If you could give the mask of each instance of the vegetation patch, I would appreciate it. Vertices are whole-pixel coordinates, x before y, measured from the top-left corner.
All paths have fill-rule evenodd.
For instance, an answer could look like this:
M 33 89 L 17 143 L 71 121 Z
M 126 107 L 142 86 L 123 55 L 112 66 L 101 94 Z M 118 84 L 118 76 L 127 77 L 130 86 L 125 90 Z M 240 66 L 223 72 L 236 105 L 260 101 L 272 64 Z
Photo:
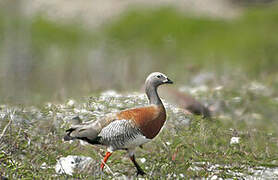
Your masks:
M 197 178 L 201 177 L 210 178 L 214 177 L 231 178 L 252 178 L 256 177 L 269 178 L 277 178 L 278 159 L 276 155 L 278 151 L 278 128 L 275 123 L 275 118 L 270 119 L 276 112 L 275 110 L 261 111 L 254 115 L 253 111 L 245 111 L 240 114 L 233 113 L 239 108 L 249 108 L 250 103 L 243 103 L 236 105 L 240 102 L 234 100 L 234 92 L 210 89 L 210 93 L 222 97 L 225 104 L 230 104 L 230 108 L 221 108 L 215 111 L 213 119 L 204 119 L 198 116 L 185 115 L 181 109 L 164 101 L 168 115 L 167 123 L 158 137 L 151 142 L 143 146 L 143 149 L 138 148 L 136 154 L 138 161 L 147 173 L 146 178 L 159 178 L 163 177 L 176 178 Z M 105 149 L 96 146 L 84 145 L 78 141 L 67 143 L 63 142 L 64 131 L 69 125 L 69 120 L 78 114 L 85 121 L 99 118 L 110 112 L 114 112 L 131 107 L 147 105 L 147 100 L 144 94 L 133 93 L 127 94 L 119 94 L 113 91 L 109 91 L 92 97 L 76 101 L 72 99 L 60 104 L 47 103 L 37 107 L 29 106 L 17 106 L 1 105 L 0 111 L 1 123 L 0 158 L 0 174 L 12 179 L 25 178 L 79 178 L 85 179 L 98 178 L 132 177 L 136 174 L 135 169 L 123 150 L 115 152 L 109 161 L 104 173 L 101 173 L 99 167 L 101 160 L 105 153 Z M 55 167 L 59 158 L 70 155 L 92 157 L 89 167 L 77 170 L 71 175 L 56 173 Z M 271 95 L 258 97 L 260 103 L 265 107 L 272 106 Z M 237 96 L 248 102 L 249 98 L 243 92 L 244 87 L 237 89 Z M 199 94 L 199 98 L 209 98 L 207 93 Z M 254 111 L 261 108 L 258 106 L 251 106 Z M 246 90 L 251 94 L 254 90 Z M 232 142 L 232 138 L 237 139 Z

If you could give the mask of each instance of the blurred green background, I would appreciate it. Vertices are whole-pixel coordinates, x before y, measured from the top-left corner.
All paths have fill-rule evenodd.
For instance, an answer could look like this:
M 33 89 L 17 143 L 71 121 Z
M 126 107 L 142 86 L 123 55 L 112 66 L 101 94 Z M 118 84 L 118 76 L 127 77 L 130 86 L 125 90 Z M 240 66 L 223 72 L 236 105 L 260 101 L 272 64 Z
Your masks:
M 241 11 L 238 15 L 231 18 L 216 17 L 186 13 L 171 6 L 148 7 L 144 6 L 128 8 L 118 15 L 98 26 L 86 26 L 83 22 L 76 20 L 62 22 L 47 18 L 41 13 L 26 15 L 22 12 L 20 1 L 11 1 L 7 3 L 1 3 L 0 18 L 0 89 L 1 103 L 33 103 L 45 101 L 59 101 L 69 97 L 80 97 L 107 89 L 125 90 L 140 90 L 147 74 L 153 71 L 160 71 L 165 73 L 175 81 L 177 86 L 191 83 L 190 79 L 201 72 L 212 72 L 220 79 L 226 76 L 240 76 L 239 80 L 260 80 L 278 89 L 278 3 L 249 5 L 249 0 L 244 4 L 238 4 L 234 1 L 236 5 L 241 7 Z

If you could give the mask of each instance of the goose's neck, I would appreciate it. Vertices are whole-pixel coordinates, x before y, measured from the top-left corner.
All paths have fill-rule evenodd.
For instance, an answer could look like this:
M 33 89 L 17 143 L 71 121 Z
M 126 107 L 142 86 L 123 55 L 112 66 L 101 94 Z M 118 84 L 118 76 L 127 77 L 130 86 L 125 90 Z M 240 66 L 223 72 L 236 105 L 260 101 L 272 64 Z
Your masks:
M 163 105 L 161 100 L 159 96 L 158 95 L 157 91 L 157 87 L 153 86 L 149 84 L 146 84 L 145 91 L 149 100 L 150 105 L 151 104 L 158 105 Z

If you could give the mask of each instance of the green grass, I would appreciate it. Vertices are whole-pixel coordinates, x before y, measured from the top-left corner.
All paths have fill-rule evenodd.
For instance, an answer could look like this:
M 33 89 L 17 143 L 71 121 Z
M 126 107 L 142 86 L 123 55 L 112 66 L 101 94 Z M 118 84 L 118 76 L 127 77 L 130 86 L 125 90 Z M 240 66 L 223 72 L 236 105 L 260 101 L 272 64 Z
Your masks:
M 3 72 L 0 81 L 3 85 L 0 89 L 0 93 L 6 97 L 4 101 L 11 102 L 18 101 L 22 103 L 26 100 L 31 98 L 34 102 L 39 102 L 43 99 L 48 99 L 61 88 L 65 88 L 74 91 L 78 91 L 82 83 L 78 83 L 81 79 L 85 79 L 86 73 L 79 73 L 87 66 L 83 64 L 85 60 L 82 55 L 85 47 L 89 46 L 94 43 L 94 34 L 77 23 L 73 24 L 64 24 L 50 21 L 40 16 L 29 18 L 14 15 L 4 14 L 5 10 L 0 13 L 0 39 L 4 42 L 0 47 L 3 52 L 0 61 L 1 71 Z M 23 91 L 17 91 L 17 89 L 23 89 Z M 71 85 L 75 82 L 76 86 Z
M 224 170 L 217 173 L 218 177 L 226 178 L 233 177 L 228 170 L 235 172 L 239 169 L 244 173 L 248 174 L 247 167 L 256 167 L 260 166 L 271 167 L 278 167 L 276 153 L 277 155 L 277 144 L 272 143 L 269 139 L 278 135 L 269 135 L 265 132 L 260 131 L 254 132 L 250 131 L 246 131 L 246 125 L 244 128 L 244 132 L 240 134 L 241 140 L 240 145 L 229 145 L 229 141 L 232 136 L 229 130 L 230 126 L 223 125 L 219 120 L 209 121 L 196 118 L 190 128 L 182 127 L 174 134 L 165 129 L 154 141 L 144 146 L 144 150 L 138 150 L 136 154 L 139 159 L 144 157 L 148 160 L 142 166 L 150 175 L 145 177 L 154 178 L 164 177 L 170 175 L 183 173 L 186 177 L 208 177 L 216 173 L 209 171 L 209 164 L 203 164 L 200 171 L 193 170 L 189 168 L 196 162 L 204 162 L 214 164 L 220 164 Z M 76 143 L 70 145 L 61 142 L 62 130 L 57 130 L 61 133 L 43 132 L 29 128 L 25 129 L 24 132 L 14 133 L 18 131 L 17 127 L 13 127 L 14 134 L 7 134 L 12 137 L 15 137 L 5 150 L 5 153 L 1 153 L 0 159 L 2 166 L 0 170 L 3 174 L 12 178 L 27 178 L 40 177 L 51 178 L 55 177 L 55 170 L 51 168 L 45 170 L 40 168 L 44 161 L 49 166 L 55 166 L 57 157 L 66 156 L 72 154 L 89 156 L 96 160 L 95 164 L 92 164 L 92 168 L 87 172 L 82 172 L 73 176 L 81 178 L 90 178 L 101 161 L 101 157 L 96 152 L 100 151 L 91 146 L 83 147 Z M 121 175 L 134 176 L 135 170 L 129 159 L 123 159 L 124 152 L 115 152 L 109 161 L 109 166 L 113 172 Z M 31 144 L 27 145 L 27 140 L 19 136 L 28 136 L 31 140 Z M 111 177 L 111 173 L 107 172 L 102 177 Z M 58 178 L 67 177 L 59 174 Z M 41 136 L 36 137 L 35 133 L 39 133 Z M 170 142 L 170 145 L 165 145 L 165 142 Z M 224 165 L 231 165 L 225 169 Z M 174 160 L 171 157 L 176 156 Z M 104 151 L 100 152 L 104 155 Z
M 247 11 L 241 16 L 231 20 L 217 19 L 202 17 L 187 16 L 173 8 L 149 9 L 137 9 L 129 11 L 113 22 L 103 28 L 103 35 L 108 41 L 112 39 L 116 46 L 130 50 L 151 49 L 152 53 L 156 54 L 156 57 L 166 63 L 170 61 L 180 63 L 175 65 L 194 63 L 196 60 L 198 65 L 203 65 L 207 66 L 213 62 L 214 68 L 219 64 L 227 62 L 233 65 L 240 66 L 254 75 L 267 71 L 270 73 L 275 71 L 278 66 L 277 61 L 277 47 L 278 39 L 275 32 L 278 28 L 276 23 L 278 18 L 277 10 L 278 6 L 274 5 L 273 7 L 258 8 L 254 8 Z
M 167 123 L 161 133 L 151 142 L 145 145 L 142 149 L 138 148 L 136 154 L 139 163 L 147 173 L 146 178 L 155 179 L 167 177 L 174 178 L 184 176 L 188 178 L 212 177 L 213 175 L 224 178 L 242 178 L 252 174 L 248 168 L 278 168 L 278 162 L 277 156 L 278 150 L 278 129 L 276 118 L 278 103 L 273 100 L 274 95 L 259 94 L 245 87 L 237 88 L 236 79 L 229 84 L 234 86 L 227 90 L 214 90 L 210 88 L 208 92 L 202 94 L 199 98 L 207 98 L 216 102 L 220 99 L 227 105 L 217 111 L 214 117 L 210 120 L 195 116 L 188 116 L 175 110 L 167 104 L 167 112 L 168 116 Z M 22 106 L 1 106 L 0 113 L 2 120 L 0 126 L 1 132 L 9 121 L 13 119 L 4 136 L 0 141 L 0 173 L 12 179 L 18 179 L 41 178 L 70 179 L 80 178 L 84 179 L 121 177 L 123 176 L 134 177 L 135 169 L 123 151 L 116 151 L 108 161 L 108 165 L 112 172 L 106 171 L 101 175 L 99 168 L 102 157 L 105 153 L 105 149 L 89 145 L 82 147 L 78 141 L 71 144 L 61 141 L 65 130 L 69 126 L 68 119 L 79 114 L 84 120 L 96 119 L 109 112 L 147 104 L 147 99 L 136 95 L 128 96 L 123 95 L 119 97 L 115 96 L 93 95 L 95 96 L 80 100 L 73 105 L 66 103 L 41 105 L 36 107 Z M 57 175 L 54 169 L 57 159 L 68 155 L 81 155 L 93 158 L 90 168 L 76 173 L 72 176 L 66 175 Z M 234 136 L 240 137 L 240 144 L 230 145 L 230 139 Z M 41 165 L 45 162 L 49 168 L 42 170 Z M 234 97 L 241 97 L 243 101 L 234 101 Z M 184 123 L 188 118 L 192 119 L 188 125 Z M 140 158 L 145 158 L 147 162 L 141 163 Z M 243 110 L 241 114 L 237 114 L 237 110 Z M 254 117 L 254 113 L 259 114 Z

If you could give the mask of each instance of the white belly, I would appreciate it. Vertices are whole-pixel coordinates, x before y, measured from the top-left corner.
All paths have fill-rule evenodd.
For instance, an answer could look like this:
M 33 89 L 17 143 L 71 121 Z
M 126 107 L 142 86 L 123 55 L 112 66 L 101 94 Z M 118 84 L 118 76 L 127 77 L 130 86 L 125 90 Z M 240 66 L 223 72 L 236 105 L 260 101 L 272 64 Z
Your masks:
M 130 148 L 134 148 L 138 146 L 142 145 L 150 141 L 151 140 L 142 135 L 137 135 L 136 138 L 134 138 L 129 140 L 125 143 L 124 147 L 130 149 Z

